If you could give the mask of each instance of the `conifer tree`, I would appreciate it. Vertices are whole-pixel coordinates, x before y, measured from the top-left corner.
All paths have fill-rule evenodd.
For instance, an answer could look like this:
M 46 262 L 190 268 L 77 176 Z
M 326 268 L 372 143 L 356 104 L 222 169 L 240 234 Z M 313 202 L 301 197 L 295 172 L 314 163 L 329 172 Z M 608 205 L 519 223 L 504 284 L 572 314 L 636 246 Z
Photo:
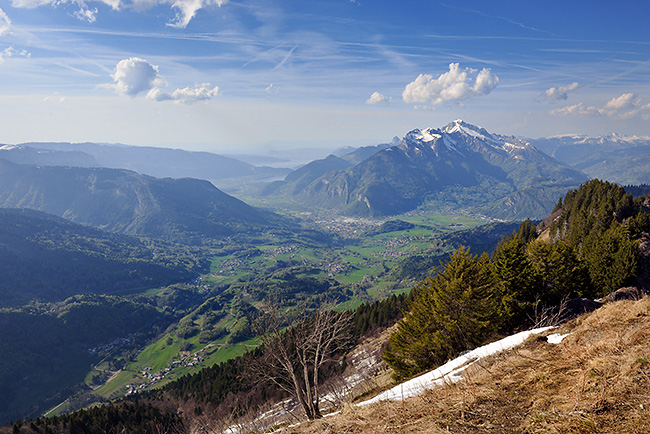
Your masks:
M 452 254 L 449 260 L 435 278 L 427 277 L 416 290 L 417 294 L 411 305 L 411 309 L 398 324 L 398 330 L 389 338 L 389 348 L 384 354 L 385 361 L 393 368 L 396 380 L 406 378 L 434 366 L 441 364 L 461 351 L 470 349 L 481 343 L 494 329 L 495 301 L 493 291 L 493 275 L 491 271 L 489 258 L 486 254 L 479 258 L 470 254 L 468 249 L 462 248 Z
M 526 253 L 526 249 L 519 236 L 513 236 L 500 244 L 495 252 L 492 267 L 500 302 L 499 313 L 501 324 L 507 329 L 511 329 L 522 323 L 534 310 L 541 296 L 541 288 L 535 278 L 532 266 Z

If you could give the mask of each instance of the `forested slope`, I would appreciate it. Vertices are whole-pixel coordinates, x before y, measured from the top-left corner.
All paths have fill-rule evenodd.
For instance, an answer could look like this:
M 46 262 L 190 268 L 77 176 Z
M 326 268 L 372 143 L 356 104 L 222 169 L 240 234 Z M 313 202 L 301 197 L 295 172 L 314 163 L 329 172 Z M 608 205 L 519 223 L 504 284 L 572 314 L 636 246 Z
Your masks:
M 41 212 L 23 209 L 0 209 L 0 307 L 16 305 L 34 300 L 47 301 L 59 301 L 76 294 L 90 293 L 109 294 L 118 292 L 122 293 L 191 280 L 207 269 L 206 259 L 201 259 L 199 250 L 177 245 L 143 240 L 133 237 L 111 233 L 78 224 Z

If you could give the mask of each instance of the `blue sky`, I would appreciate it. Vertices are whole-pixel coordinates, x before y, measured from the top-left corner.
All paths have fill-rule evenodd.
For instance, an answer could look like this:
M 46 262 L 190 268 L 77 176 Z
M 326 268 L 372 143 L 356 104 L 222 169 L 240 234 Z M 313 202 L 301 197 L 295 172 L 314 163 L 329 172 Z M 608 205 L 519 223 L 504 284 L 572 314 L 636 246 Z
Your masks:
M 498 133 L 534 137 L 571 133 L 590 134 L 650 135 L 650 3 L 643 1 L 497 1 L 269 0 L 0 0 L 0 144 L 33 141 L 87 141 L 166 146 L 222 152 L 253 152 L 261 147 L 365 145 L 388 141 L 414 128 L 439 127 L 458 117 Z

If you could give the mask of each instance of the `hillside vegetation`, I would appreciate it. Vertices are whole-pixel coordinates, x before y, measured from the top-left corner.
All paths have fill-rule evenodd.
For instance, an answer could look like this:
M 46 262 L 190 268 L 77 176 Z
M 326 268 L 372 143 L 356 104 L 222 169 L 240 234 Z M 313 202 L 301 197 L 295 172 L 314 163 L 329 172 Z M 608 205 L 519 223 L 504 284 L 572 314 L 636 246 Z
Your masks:
M 548 343 L 545 337 L 533 337 L 521 346 L 484 360 L 466 369 L 460 382 L 433 389 L 420 396 L 396 402 L 376 404 L 365 408 L 346 406 L 339 415 L 282 429 L 279 433 L 344 433 L 373 434 L 378 432 L 443 434 L 451 432 L 474 433 L 568 433 L 585 434 L 613 432 L 639 434 L 650 432 L 650 296 L 637 301 L 622 301 L 608 304 L 593 313 L 582 316 L 551 332 L 568 336 L 559 344 Z
M 77 224 L 45 213 L 24 209 L 0 209 L 0 307 L 15 306 L 37 300 L 43 302 L 60 301 L 76 294 L 89 293 L 107 294 L 124 293 L 177 282 L 191 280 L 207 270 L 207 260 L 200 258 L 203 253 L 198 249 L 169 243 L 157 242 L 108 232 Z
M 647 270 L 650 259 L 643 247 L 650 230 L 650 221 L 645 198 L 634 199 L 617 185 L 595 180 L 586 183 L 576 190 L 569 191 L 563 201 L 558 203 L 554 214 L 542 226 L 545 240 L 538 239 L 537 228 L 527 220 L 516 232 L 504 239 L 490 257 L 486 253 L 479 257 L 471 254 L 468 249 L 458 249 L 436 276 L 425 279 L 416 289 L 410 310 L 391 337 L 384 358 L 393 369 L 395 379 L 404 379 L 440 364 L 464 350 L 468 350 L 495 336 L 531 326 L 544 320 L 552 307 L 576 297 L 601 297 L 624 286 L 634 285 L 641 291 L 648 290 Z

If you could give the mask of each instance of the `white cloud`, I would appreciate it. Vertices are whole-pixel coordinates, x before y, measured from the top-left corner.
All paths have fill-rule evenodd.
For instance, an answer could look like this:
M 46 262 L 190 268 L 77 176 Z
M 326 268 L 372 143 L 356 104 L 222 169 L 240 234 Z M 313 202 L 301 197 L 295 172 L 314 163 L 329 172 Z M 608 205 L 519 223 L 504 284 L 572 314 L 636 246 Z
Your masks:
M 391 97 L 387 97 L 378 92 L 374 92 L 366 102 L 366 104 L 370 104 L 387 103 L 391 101 L 392 99 Z
M 102 86 L 109 88 L 122 95 L 133 97 L 145 93 L 147 98 L 154 101 L 164 101 L 171 100 L 175 102 L 188 104 L 211 99 L 219 94 L 219 88 L 216 86 L 212 87 L 209 83 L 204 83 L 193 88 L 189 87 L 174 90 L 171 94 L 161 89 L 166 83 L 158 73 L 158 66 L 152 65 L 147 61 L 136 57 L 121 60 L 116 66 L 115 72 L 111 75 L 115 83 L 110 83 Z
M 172 7 L 179 9 L 179 11 L 176 15 L 175 19 L 167 24 L 169 26 L 179 28 L 185 28 L 189 23 L 199 9 L 207 6 L 214 5 L 220 7 L 228 2 L 228 0 L 158 0 L 162 3 L 172 3 Z M 133 0 L 134 2 L 139 0 Z
M 272 83 L 270 85 L 265 88 L 265 92 L 270 95 L 275 95 L 279 93 L 279 87 Z
M 90 9 L 81 8 L 81 9 L 75 12 L 74 16 L 83 21 L 86 21 L 90 23 L 96 21 L 96 15 L 98 12 L 98 8 Z
M 175 102 L 189 104 L 200 101 L 203 101 L 211 99 L 219 94 L 219 89 L 217 86 L 210 88 L 210 83 L 206 83 L 194 88 L 187 87 L 182 89 L 177 89 L 171 93 L 171 99 Z
M 115 73 L 111 75 L 115 82 L 112 86 L 117 93 L 134 97 L 140 93 L 149 91 L 163 82 L 161 77 L 158 74 L 158 67 L 150 64 L 146 60 L 135 57 L 121 60 L 116 66 Z
M 585 107 L 583 103 L 579 103 L 573 105 L 560 108 L 552 110 L 550 113 L 556 115 L 598 115 L 599 113 L 598 109 L 592 106 Z
M 1 36 L 8 32 L 11 25 L 11 21 L 5 12 L 0 8 L 0 36 Z
M 544 93 L 544 99 L 555 102 L 560 101 L 567 100 L 568 96 L 568 92 L 576 89 L 580 86 L 576 81 L 566 86 L 554 87 L 547 89 Z
M 643 104 L 641 98 L 632 93 L 625 93 L 608 101 L 603 107 L 599 108 L 592 106 L 587 107 L 580 103 L 551 111 L 550 113 L 556 115 L 600 115 L 625 119 L 640 117 L 646 120 L 650 120 L 650 103 Z
M 460 101 L 474 96 L 487 95 L 498 85 L 499 78 L 488 69 L 478 70 L 470 68 L 461 69 L 458 63 L 450 63 L 448 72 L 441 74 L 436 80 L 432 75 L 421 74 L 412 82 L 408 84 L 402 94 L 403 101 L 407 103 L 426 103 L 437 105 L 453 101 Z
M 174 18 L 167 23 L 168 26 L 179 28 L 185 28 L 200 9 L 211 6 L 216 6 L 220 7 L 228 3 L 229 0 L 12 0 L 12 6 L 19 8 L 34 8 L 42 6 L 46 6 L 57 7 L 70 4 L 79 7 L 79 10 L 73 14 L 79 19 L 94 22 L 97 14 L 97 9 L 92 9 L 87 5 L 92 4 L 103 3 L 115 10 L 126 9 L 132 9 L 138 11 L 142 11 L 147 10 L 158 5 L 168 5 L 177 11 Z
M 205 83 L 193 88 L 189 87 L 174 90 L 171 94 L 165 92 L 158 88 L 154 88 L 149 91 L 146 98 L 156 101 L 166 101 L 170 100 L 176 103 L 190 104 L 201 101 L 205 101 L 216 97 L 219 93 L 219 86 L 211 87 L 210 83 Z
M 630 118 L 635 117 L 640 114 L 650 114 L 650 103 L 643 105 L 641 99 L 632 93 L 625 93 L 609 101 L 600 111 L 603 114 L 610 116 L 615 116 L 621 118 Z
M 171 100 L 171 95 L 170 95 L 159 88 L 155 87 L 151 89 L 150 89 L 146 96 L 149 99 L 155 101 L 162 101 Z
M 13 48 L 14 47 L 9 47 L 0 52 L 0 62 L 4 61 L 5 58 L 14 57 L 18 56 L 21 57 L 27 57 L 27 58 L 31 57 L 31 53 L 30 53 L 25 50 L 18 51 Z

